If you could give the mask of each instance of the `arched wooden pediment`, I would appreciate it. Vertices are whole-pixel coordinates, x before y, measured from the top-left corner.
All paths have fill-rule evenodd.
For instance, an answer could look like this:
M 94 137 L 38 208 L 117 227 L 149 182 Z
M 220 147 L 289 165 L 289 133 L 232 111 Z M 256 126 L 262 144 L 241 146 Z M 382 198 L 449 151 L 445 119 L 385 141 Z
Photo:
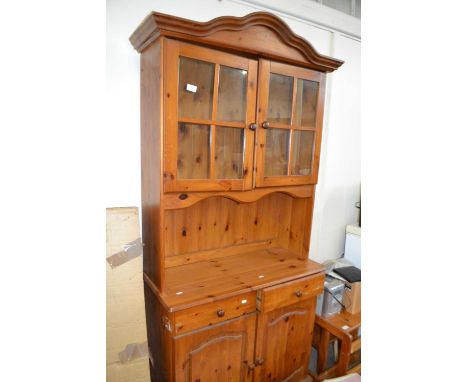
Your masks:
M 130 38 L 131 42 L 135 49 L 141 52 L 160 36 L 166 36 L 182 40 L 195 42 L 229 50 L 238 51 L 257 56 L 291 63 L 311 68 L 325 72 L 332 72 L 342 65 L 343 61 L 319 54 L 309 42 L 294 33 L 284 21 L 278 17 L 265 12 L 255 12 L 242 17 L 227 16 L 219 17 L 207 22 L 199 22 L 154 12 L 147 16 Z

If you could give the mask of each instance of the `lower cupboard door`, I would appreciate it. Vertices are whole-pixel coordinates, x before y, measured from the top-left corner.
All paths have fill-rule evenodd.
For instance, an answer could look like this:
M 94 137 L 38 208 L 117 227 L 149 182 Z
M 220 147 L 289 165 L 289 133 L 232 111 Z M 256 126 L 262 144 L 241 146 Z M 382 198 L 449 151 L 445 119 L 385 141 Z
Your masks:
M 174 337 L 175 353 L 175 381 L 180 382 L 198 382 L 227 381 L 232 382 L 253 380 L 253 364 L 256 322 L 256 312 L 242 317 Z
M 283 382 L 294 382 L 303 380 L 308 372 L 308 364 L 312 340 L 315 311 L 316 297 L 296 304 L 276 309 L 270 312 L 260 314 L 258 318 L 257 331 L 256 354 L 255 382 L 266 382 L 270 381 Z

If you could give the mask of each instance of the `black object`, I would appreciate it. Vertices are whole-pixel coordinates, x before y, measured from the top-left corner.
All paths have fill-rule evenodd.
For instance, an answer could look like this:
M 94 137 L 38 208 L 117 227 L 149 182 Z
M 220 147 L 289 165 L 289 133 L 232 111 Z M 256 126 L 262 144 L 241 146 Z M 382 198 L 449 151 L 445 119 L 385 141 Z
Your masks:
M 349 266 L 347 267 L 342 267 L 333 269 L 333 272 L 339 275 L 345 279 L 347 281 L 351 283 L 356 282 L 360 282 L 361 280 L 361 270 L 353 266 Z

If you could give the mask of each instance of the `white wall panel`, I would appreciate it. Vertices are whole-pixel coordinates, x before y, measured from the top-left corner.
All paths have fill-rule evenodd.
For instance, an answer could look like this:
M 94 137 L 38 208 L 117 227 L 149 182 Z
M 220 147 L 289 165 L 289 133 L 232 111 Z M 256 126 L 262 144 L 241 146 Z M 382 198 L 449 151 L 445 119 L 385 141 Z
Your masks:
M 359 200 L 361 176 L 360 167 L 360 42 L 356 40 L 337 33 L 334 46 L 334 56 L 344 60 L 345 64 L 338 70 L 329 76 L 329 85 L 327 91 L 326 117 L 322 144 L 324 148 L 322 152 L 318 187 L 317 185 L 310 257 L 320 262 L 325 260 L 339 257 L 344 252 L 345 230 L 347 224 L 355 224 L 357 220 L 357 210 L 354 204 Z

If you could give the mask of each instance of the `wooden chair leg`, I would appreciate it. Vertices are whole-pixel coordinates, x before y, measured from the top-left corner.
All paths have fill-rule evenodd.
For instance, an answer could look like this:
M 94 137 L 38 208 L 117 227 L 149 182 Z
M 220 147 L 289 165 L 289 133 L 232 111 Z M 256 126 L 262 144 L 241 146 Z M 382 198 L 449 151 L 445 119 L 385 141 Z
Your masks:
M 361 374 L 361 364 L 359 364 L 355 366 L 351 369 L 347 371 L 347 375 L 348 374 L 356 373 Z
M 327 366 L 328 350 L 328 346 L 330 338 L 330 333 L 326 330 L 322 328 L 320 330 L 320 339 L 318 349 L 317 373 L 318 374 L 322 373 L 326 368 Z
M 358 338 L 359 329 L 361 328 L 356 328 L 356 329 L 350 332 L 350 333 L 353 338 L 354 339 Z
M 337 374 L 339 376 L 343 376 L 346 374 L 350 359 L 350 355 L 352 342 L 352 336 L 348 334 L 345 334 L 342 338 L 340 350 L 340 355 L 338 363 Z

